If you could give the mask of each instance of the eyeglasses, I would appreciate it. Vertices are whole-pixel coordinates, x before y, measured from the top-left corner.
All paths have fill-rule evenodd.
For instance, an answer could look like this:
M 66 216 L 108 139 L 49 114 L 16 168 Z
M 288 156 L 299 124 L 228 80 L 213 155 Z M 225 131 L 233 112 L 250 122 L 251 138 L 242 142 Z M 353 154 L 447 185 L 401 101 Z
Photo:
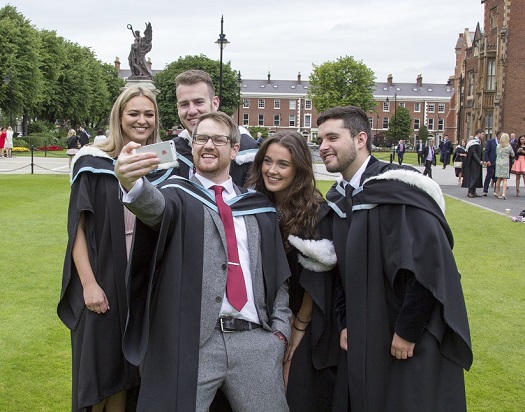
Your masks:
M 203 134 L 197 134 L 193 136 L 193 142 L 198 145 L 204 145 L 211 139 L 214 145 L 217 146 L 223 146 L 227 144 L 231 139 L 229 136 L 221 135 L 216 135 L 210 136 Z

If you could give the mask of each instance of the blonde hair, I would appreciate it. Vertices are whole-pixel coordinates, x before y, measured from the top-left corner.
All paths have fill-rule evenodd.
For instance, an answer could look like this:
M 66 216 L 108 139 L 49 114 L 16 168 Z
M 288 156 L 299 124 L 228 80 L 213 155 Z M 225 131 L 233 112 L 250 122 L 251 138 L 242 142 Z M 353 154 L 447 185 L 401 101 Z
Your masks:
M 133 98 L 139 96 L 144 96 L 150 100 L 154 105 L 155 119 L 155 126 L 153 132 L 148 138 L 145 144 L 151 144 L 160 141 L 159 124 L 159 118 L 158 107 L 155 96 L 150 90 L 139 86 L 136 85 L 125 88 L 116 100 L 111 111 L 109 123 L 110 132 L 105 141 L 95 145 L 108 154 L 112 158 L 118 157 L 124 145 L 123 135 L 121 125 L 122 113 L 127 103 Z
M 499 143 L 502 148 L 510 145 L 509 140 L 509 135 L 506 133 L 502 133 L 499 139 Z
M 67 137 L 68 138 L 76 134 L 76 131 L 74 129 L 70 129 L 68 132 Z

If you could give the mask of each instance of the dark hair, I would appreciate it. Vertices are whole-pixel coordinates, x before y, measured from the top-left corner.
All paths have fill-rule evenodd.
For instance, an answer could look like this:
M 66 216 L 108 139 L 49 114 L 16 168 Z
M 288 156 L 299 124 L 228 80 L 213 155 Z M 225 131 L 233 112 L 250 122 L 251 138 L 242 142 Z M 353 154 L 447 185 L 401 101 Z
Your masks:
M 317 124 L 318 126 L 330 119 L 339 119 L 343 120 L 344 127 L 348 129 L 352 137 L 356 136 L 361 132 L 366 133 L 367 137 L 366 147 L 368 152 L 371 153 L 372 149 L 371 131 L 370 124 L 367 114 L 360 108 L 356 106 L 349 106 L 341 107 L 337 106 L 327 110 L 319 115 L 317 119 Z
M 238 125 L 235 122 L 230 116 L 225 113 L 220 111 L 212 112 L 200 115 L 198 119 L 194 129 L 193 134 L 197 134 L 198 127 L 202 121 L 206 119 L 210 119 L 223 124 L 228 127 L 230 140 L 232 146 L 235 144 L 240 144 L 241 139 Z
M 253 187 L 267 196 L 275 203 L 274 194 L 266 189 L 262 174 L 262 167 L 268 147 L 273 143 L 282 144 L 290 153 L 296 170 L 296 174 L 285 199 L 284 204 L 279 205 L 282 209 L 282 216 L 280 220 L 281 235 L 287 246 L 287 239 L 290 234 L 308 238 L 316 238 L 316 231 L 317 217 L 320 206 L 324 201 L 322 195 L 316 187 L 312 163 L 312 155 L 304 137 L 296 131 L 282 131 L 276 133 L 264 141 L 258 151 L 253 162 L 249 179 L 246 187 Z
M 98 135 L 104 135 L 104 130 L 102 129 L 98 129 L 97 134 Z
M 484 130 L 482 129 L 478 129 L 475 131 L 475 135 L 477 135 L 484 132 Z

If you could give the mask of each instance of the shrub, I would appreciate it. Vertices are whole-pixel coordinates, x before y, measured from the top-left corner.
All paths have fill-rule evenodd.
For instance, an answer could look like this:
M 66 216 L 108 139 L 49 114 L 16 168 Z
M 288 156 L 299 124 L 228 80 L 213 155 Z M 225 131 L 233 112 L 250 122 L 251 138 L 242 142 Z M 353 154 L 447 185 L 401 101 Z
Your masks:
M 18 147 L 13 147 L 12 151 L 15 152 L 29 152 L 29 149 L 26 147 L 20 147 L 16 146 Z
M 46 133 L 50 132 L 54 132 L 55 128 L 54 124 L 42 120 L 38 120 L 33 122 L 29 123 L 28 128 L 28 133 L 31 134 L 35 133 L 36 134 Z

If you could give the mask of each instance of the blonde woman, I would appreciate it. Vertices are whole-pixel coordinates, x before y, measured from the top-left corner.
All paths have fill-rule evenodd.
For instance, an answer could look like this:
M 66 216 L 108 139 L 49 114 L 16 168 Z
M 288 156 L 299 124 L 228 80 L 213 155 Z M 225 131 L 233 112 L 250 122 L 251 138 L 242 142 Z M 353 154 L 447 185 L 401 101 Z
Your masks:
M 68 232 L 69 238 L 64 265 L 61 295 L 57 310 L 60 318 L 71 331 L 73 372 L 72 377 L 72 411 L 124 411 L 132 396 L 138 390 L 139 380 L 138 368 L 128 363 L 123 354 L 121 345 L 127 314 L 127 302 L 125 280 L 127 261 L 135 217 L 119 202 L 119 184 L 113 170 L 115 160 L 124 145 L 132 141 L 144 145 L 159 141 L 159 129 L 158 108 L 154 95 L 149 90 L 136 86 L 125 89 L 117 99 L 111 111 L 110 122 L 111 133 L 106 141 L 96 146 L 87 146 L 79 150 L 72 162 L 71 179 L 71 191 L 68 218 Z M 171 175 L 172 170 L 163 170 L 147 175 L 148 179 L 157 183 Z
M 507 181 L 509 177 L 510 164 L 511 158 L 513 158 L 515 154 L 509 142 L 509 135 L 506 133 L 502 133 L 496 151 L 496 158 L 495 177 L 497 178 L 494 196 L 506 200 Z M 503 190 L 500 196 L 500 188 Z
M 71 166 L 73 157 L 78 153 L 79 145 L 79 138 L 76 134 L 76 132 L 73 128 L 68 131 L 66 142 L 66 148 L 67 146 L 66 153 L 69 158 L 69 170 L 71 170 Z

